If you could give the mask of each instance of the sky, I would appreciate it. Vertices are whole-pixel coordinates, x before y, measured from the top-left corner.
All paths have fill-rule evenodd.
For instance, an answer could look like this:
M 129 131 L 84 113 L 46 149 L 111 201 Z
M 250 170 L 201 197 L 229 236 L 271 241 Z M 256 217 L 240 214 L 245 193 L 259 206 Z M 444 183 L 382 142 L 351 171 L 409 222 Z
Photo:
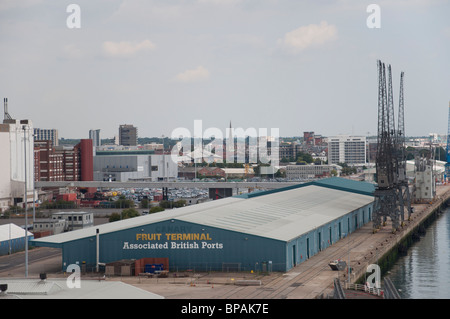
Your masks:
M 202 131 L 216 127 L 224 132 L 231 122 L 233 127 L 262 129 L 278 128 L 280 136 L 302 136 L 304 131 L 313 131 L 324 136 L 341 134 L 376 135 L 378 87 L 377 60 L 392 65 L 395 109 L 397 108 L 400 72 L 405 72 L 405 130 L 407 136 L 422 136 L 431 133 L 447 134 L 450 96 L 450 0 L 320 0 L 78 0 L 62 1 L 40 0 L 0 0 L 0 96 L 8 98 L 9 113 L 14 118 L 31 120 L 36 128 L 57 128 L 60 138 L 88 138 L 89 129 L 100 129 L 101 138 L 113 138 L 121 124 L 131 124 L 137 127 L 139 137 L 170 136 L 181 127 L 194 134 L 194 120 L 202 121 Z M 377 4 L 378 11 L 368 10 L 369 4 Z M 68 10 L 69 4 L 77 4 L 79 10 Z

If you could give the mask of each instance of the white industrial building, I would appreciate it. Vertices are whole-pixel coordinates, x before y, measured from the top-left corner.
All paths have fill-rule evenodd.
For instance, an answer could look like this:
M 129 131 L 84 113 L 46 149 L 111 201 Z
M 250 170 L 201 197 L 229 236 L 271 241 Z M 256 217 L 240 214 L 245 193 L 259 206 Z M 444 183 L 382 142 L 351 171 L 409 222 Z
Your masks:
M 11 206 L 17 205 L 22 207 L 25 197 L 25 176 L 27 180 L 27 201 L 29 205 L 33 202 L 34 164 L 34 150 L 33 127 L 31 120 L 19 120 L 11 119 L 5 110 L 5 118 L 0 126 L 0 213 L 6 210 Z M 25 172 L 25 158 L 26 160 L 26 175 Z
M 94 180 L 99 181 L 117 181 L 140 180 L 156 181 L 173 180 L 177 178 L 178 174 L 178 166 L 176 162 L 172 161 L 171 155 L 100 155 L 94 156 Z
M 366 162 L 366 136 L 361 136 L 340 135 L 336 136 L 328 137 L 328 164 L 346 163 L 349 165 L 364 165 Z

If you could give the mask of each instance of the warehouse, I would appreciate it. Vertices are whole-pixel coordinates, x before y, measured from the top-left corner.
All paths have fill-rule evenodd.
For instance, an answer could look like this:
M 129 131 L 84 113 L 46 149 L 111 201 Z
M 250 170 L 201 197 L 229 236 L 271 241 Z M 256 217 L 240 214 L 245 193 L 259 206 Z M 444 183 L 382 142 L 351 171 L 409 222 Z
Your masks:
M 29 241 L 34 238 L 32 233 L 28 231 L 25 235 L 25 229 L 16 225 L 12 223 L 7 223 L 9 224 L 0 225 L 0 256 L 5 255 L 11 254 L 16 252 L 25 250 L 25 245 L 27 239 Z
M 62 248 L 63 271 L 69 264 L 82 264 L 93 267 L 122 260 L 164 260 L 166 270 L 177 271 L 189 269 L 201 270 L 286 271 L 336 242 L 371 220 L 371 214 L 373 210 L 373 184 L 358 182 L 340 178 L 331 178 L 269 191 L 256 192 L 115 222 L 89 228 L 33 240 L 33 245 Z

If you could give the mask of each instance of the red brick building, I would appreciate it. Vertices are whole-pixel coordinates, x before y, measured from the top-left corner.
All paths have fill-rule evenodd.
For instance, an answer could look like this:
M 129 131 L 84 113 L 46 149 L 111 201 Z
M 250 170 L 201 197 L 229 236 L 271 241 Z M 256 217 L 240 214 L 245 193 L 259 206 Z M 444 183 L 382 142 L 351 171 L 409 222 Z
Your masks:
M 35 181 L 93 181 L 93 148 L 91 139 L 84 139 L 72 148 L 53 147 L 52 142 L 50 141 L 35 141 L 34 153 L 35 155 Z
M 198 176 L 207 177 L 225 177 L 225 171 L 222 169 L 218 167 L 202 167 L 202 168 L 198 170 Z

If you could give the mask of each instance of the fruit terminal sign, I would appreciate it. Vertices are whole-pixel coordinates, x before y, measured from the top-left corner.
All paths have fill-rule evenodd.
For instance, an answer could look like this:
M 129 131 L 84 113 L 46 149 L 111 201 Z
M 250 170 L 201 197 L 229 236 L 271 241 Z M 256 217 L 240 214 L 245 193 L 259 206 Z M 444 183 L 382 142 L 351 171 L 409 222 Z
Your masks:
M 123 250 L 142 250 L 181 249 L 223 249 L 223 243 L 213 241 L 209 233 L 146 233 L 148 234 L 140 233 L 136 233 L 135 237 L 136 243 L 123 242 Z

